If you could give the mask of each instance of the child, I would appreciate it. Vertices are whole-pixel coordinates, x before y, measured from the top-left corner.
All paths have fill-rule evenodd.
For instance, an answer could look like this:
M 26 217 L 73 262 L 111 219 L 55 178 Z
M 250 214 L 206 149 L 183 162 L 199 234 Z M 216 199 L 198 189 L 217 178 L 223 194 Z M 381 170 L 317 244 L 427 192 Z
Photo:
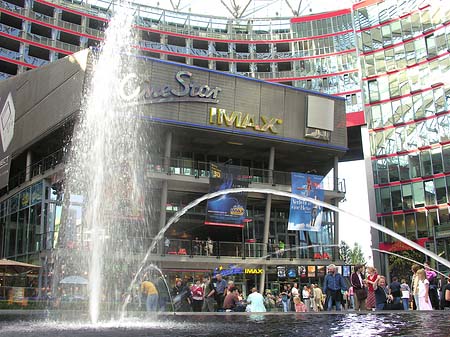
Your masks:
M 402 297 L 403 309 L 407 311 L 408 309 L 409 311 L 409 304 L 410 292 L 410 288 L 406 282 L 406 280 L 404 279 L 402 279 L 400 289 L 401 289 Z
M 302 302 L 298 296 L 295 296 L 293 300 L 294 301 L 295 311 L 298 312 L 306 312 L 307 310 L 306 305 Z
M 419 306 L 419 310 L 433 310 L 431 304 L 431 302 L 429 296 L 429 282 L 426 278 L 426 273 L 424 269 L 420 269 L 417 271 L 418 279 L 418 292 Z

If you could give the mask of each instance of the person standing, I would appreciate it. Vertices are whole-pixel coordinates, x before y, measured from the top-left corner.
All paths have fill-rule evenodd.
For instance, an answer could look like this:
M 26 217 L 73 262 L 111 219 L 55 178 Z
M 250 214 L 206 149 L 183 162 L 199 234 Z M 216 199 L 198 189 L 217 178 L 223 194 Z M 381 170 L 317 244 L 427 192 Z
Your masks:
M 429 282 L 427 278 L 426 277 L 426 273 L 424 269 L 420 269 L 417 271 L 418 279 L 418 296 L 419 310 L 423 311 L 428 310 L 433 310 L 429 296 Z
M 284 256 L 285 247 L 285 243 L 281 240 L 280 239 L 278 246 L 278 257 L 281 258 Z
M 419 288 L 418 290 L 419 280 L 417 272 L 420 268 L 420 266 L 416 264 L 413 264 L 411 267 L 411 271 L 413 272 L 411 290 L 412 288 L 413 298 L 413 309 L 418 310 L 420 310 L 419 305 L 419 300 L 418 296 Z
M 215 290 L 214 285 L 209 276 L 210 275 L 205 275 L 203 279 L 204 287 L 204 295 L 205 293 L 204 300 L 202 310 L 204 312 L 214 312 L 215 298 Z
M 368 275 L 366 281 L 368 292 L 366 302 L 366 308 L 370 310 L 375 307 L 376 303 L 375 299 L 374 286 L 374 285 L 378 283 L 378 280 L 379 276 L 377 273 L 376 269 L 373 267 L 368 267 L 367 269 Z
M 401 285 L 399 281 L 398 283 L 398 278 L 394 276 L 390 285 L 389 286 L 389 292 L 393 297 L 393 303 L 396 304 L 401 302 L 401 298 L 402 294 L 400 289 L 401 287 Z
M 402 295 L 402 299 L 403 309 L 406 311 L 410 310 L 409 309 L 409 301 L 411 294 L 410 288 L 406 282 L 406 280 L 402 278 L 400 287 Z
M 148 312 L 152 312 L 157 310 L 158 304 L 158 292 L 155 286 L 152 282 L 148 280 L 147 276 L 146 275 L 145 279 L 141 285 L 141 293 L 145 296 L 146 300 L 146 309 Z
M 368 295 L 368 291 L 365 285 L 363 271 L 364 273 L 364 265 L 360 264 L 359 265 L 355 265 L 354 269 L 354 273 L 351 275 L 350 279 L 354 294 L 354 311 L 360 311 L 358 310 L 365 311 L 366 309 L 366 300 Z
M 379 281 L 373 285 L 376 304 L 376 310 L 384 310 L 386 306 L 387 303 L 393 300 L 393 296 L 388 293 L 389 291 L 386 284 L 386 280 L 384 276 L 380 276 L 376 279 Z
M 204 298 L 204 287 L 201 283 L 199 279 L 198 279 L 194 285 L 193 284 L 191 288 L 192 298 L 192 307 L 194 312 L 201 312 L 203 304 Z
M 426 277 L 429 282 L 429 295 L 430 299 L 433 309 L 438 310 L 439 308 L 438 284 L 438 282 L 437 274 L 435 271 L 431 270 L 429 265 L 426 261 L 424 264 L 425 274 L 426 272 Z
M 450 273 L 449 276 L 447 278 L 447 283 L 444 287 L 444 281 L 442 281 L 441 303 L 441 309 L 444 310 L 450 310 Z
M 216 275 L 216 281 L 214 286 L 215 290 L 215 299 L 217 303 L 217 306 L 218 310 L 222 311 L 224 302 L 225 294 L 225 292 L 227 288 L 227 282 L 223 279 L 221 274 L 219 273 L 217 274 Z
M 336 311 L 341 311 L 342 294 L 342 290 L 346 291 L 347 287 L 343 278 L 341 274 L 337 272 L 336 267 L 333 263 L 328 266 L 328 273 L 325 278 L 323 291 L 326 295 L 326 307 L 328 311 L 332 311 L 333 302 L 335 302 L 336 307 Z
M 314 298 L 313 300 L 315 304 L 315 311 L 323 311 L 323 305 L 322 300 L 323 294 L 321 289 L 319 285 L 318 284 L 314 284 L 313 293 L 314 291 Z
M 205 245 L 205 251 L 207 256 L 212 256 L 213 254 L 213 252 L 214 248 L 213 243 L 210 237 L 208 237 Z
M 189 289 L 181 279 L 176 279 L 176 283 L 173 289 L 172 290 L 172 295 L 174 306 L 175 311 L 180 312 L 188 312 L 192 311 L 191 309 L 192 297 L 190 289 Z
M 288 290 L 288 289 L 287 285 L 284 285 L 283 287 L 283 291 L 280 293 L 282 305 L 283 307 L 283 312 L 288 312 L 289 310 Z
M 164 241 L 164 253 L 167 254 L 168 254 L 170 246 L 170 239 L 166 237 Z
M 302 292 L 302 296 L 303 302 L 304 303 L 306 307 L 306 311 L 309 312 L 310 310 L 311 305 L 310 292 L 308 288 L 309 287 L 305 285 L 303 288 Z

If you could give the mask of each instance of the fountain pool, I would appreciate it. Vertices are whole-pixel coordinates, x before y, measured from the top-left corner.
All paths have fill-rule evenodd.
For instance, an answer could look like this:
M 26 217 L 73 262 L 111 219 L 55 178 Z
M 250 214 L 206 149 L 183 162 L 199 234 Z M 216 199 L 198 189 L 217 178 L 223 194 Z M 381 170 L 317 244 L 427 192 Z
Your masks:
M 253 336 L 257 337 L 290 336 L 352 337 L 357 336 L 422 336 L 447 337 L 450 330 L 450 322 L 448 318 L 448 311 L 420 312 L 411 312 L 355 314 L 351 312 L 345 314 L 337 313 L 267 313 L 263 314 L 231 313 L 196 315 L 192 314 L 175 314 L 159 315 L 158 317 L 144 316 L 127 320 L 102 322 L 95 324 L 72 321 L 65 321 L 60 317 L 56 320 L 45 313 L 31 315 L 26 319 L 20 315 L 10 316 L 6 314 L 0 315 L 1 337 L 30 337 L 34 336 L 49 337 L 57 336 L 62 337 L 114 337 L 211 336 L 221 337 L 230 336 Z

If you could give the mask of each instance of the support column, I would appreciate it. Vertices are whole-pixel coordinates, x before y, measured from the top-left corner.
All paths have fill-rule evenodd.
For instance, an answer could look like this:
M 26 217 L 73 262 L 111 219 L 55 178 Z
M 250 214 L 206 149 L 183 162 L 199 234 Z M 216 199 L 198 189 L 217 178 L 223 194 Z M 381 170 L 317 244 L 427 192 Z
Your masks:
M 334 192 L 338 192 L 339 190 L 339 183 L 338 172 L 339 174 L 338 165 L 339 161 L 337 156 L 334 157 L 333 178 L 333 186 Z M 335 211 L 334 218 L 335 227 L 334 234 L 335 238 L 334 240 L 334 244 L 338 245 L 340 244 L 339 227 L 339 213 Z M 336 259 L 340 258 L 339 257 L 339 251 L 340 253 L 339 247 L 334 247 L 333 252 L 333 257 Z M 333 200 L 333 205 L 337 207 L 339 206 L 339 201 L 337 198 Z
M 263 247 L 262 256 L 265 257 L 268 253 L 268 244 L 270 223 L 271 213 L 271 205 L 272 195 L 268 194 L 266 197 L 266 202 L 264 223 L 263 242 Z M 275 156 L 275 148 L 271 146 L 270 150 L 269 163 L 269 169 L 268 182 L 273 185 L 274 181 L 273 180 L 273 175 Z M 266 266 L 263 266 L 263 274 L 261 274 L 259 290 L 261 294 L 264 294 L 265 281 L 266 273 Z
M 31 178 L 31 171 L 32 159 L 32 155 L 31 151 L 28 151 L 27 153 L 26 162 L 25 177 L 25 181 L 29 181 Z
M 166 208 L 168 192 L 168 184 L 167 179 L 163 179 L 161 186 L 161 197 L 160 210 L 160 214 L 159 231 L 165 226 L 166 222 Z M 169 174 L 170 165 L 170 161 L 172 142 L 172 132 L 169 131 L 166 135 L 165 142 L 164 156 L 163 163 L 164 171 Z M 164 237 L 158 246 L 157 254 L 162 254 L 164 247 Z

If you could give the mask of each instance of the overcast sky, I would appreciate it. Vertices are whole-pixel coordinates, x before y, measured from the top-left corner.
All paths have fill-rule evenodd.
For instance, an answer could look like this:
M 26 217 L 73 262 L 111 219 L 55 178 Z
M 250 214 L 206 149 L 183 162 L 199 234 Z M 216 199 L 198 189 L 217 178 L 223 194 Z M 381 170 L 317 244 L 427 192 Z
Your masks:
M 346 201 L 339 204 L 339 208 L 369 221 L 369 210 L 367 188 L 366 174 L 363 160 L 358 161 L 339 163 L 339 171 L 338 175 L 340 179 L 345 179 L 346 189 Z M 339 215 L 340 235 L 340 240 L 347 242 L 351 248 L 355 242 L 359 243 L 362 247 L 367 263 L 372 255 L 371 248 L 370 224 L 366 223 L 345 214 Z
M 275 17 L 277 12 L 279 16 L 293 16 L 291 9 L 298 10 L 300 3 L 300 14 L 303 15 L 351 7 L 353 0 L 338 0 L 340 1 L 327 0 L 252 0 L 248 6 L 245 12 L 250 17 Z M 139 2 L 153 6 L 157 6 L 166 9 L 173 9 L 172 4 L 178 7 L 180 12 L 186 12 L 206 14 L 229 17 L 231 16 L 229 12 L 220 0 L 139 0 Z M 242 10 L 247 5 L 249 0 L 234 0 L 234 2 L 240 6 Z M 230 9 L 233 0 L 222 0 Z

